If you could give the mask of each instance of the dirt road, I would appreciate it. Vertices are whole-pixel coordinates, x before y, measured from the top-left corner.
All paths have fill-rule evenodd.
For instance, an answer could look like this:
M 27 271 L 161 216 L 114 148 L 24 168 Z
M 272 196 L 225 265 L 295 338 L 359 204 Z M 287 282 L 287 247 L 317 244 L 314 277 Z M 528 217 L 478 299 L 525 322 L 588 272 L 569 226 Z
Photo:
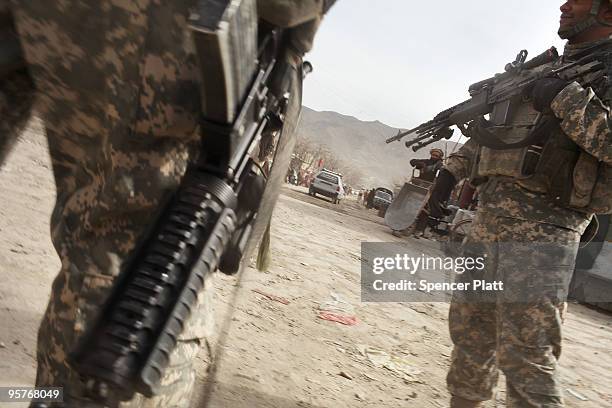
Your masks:
M 432 241 L 399 239 L 391 236 L 374 211 L 367 211 L 351 198 L 338 205 L 307 195 L 304 189 L 285 187 L 278 204 L 273 225 L 273 260 L 270 270 L 264 273 L 249 269 L 241 278 L 217 276 L 215 298 L 217 334 L 211 342 L 215 363 L 211 372 L 207 374 L 204 351 L 198 360 L 198 397 L 204 407 L 446 407 L 448 403 L 444 381 L 451 349 L 446 326 L 447 305 L 442 303 L 361 303 L 360 298 L 360 243 L 366 241 L 398 242 L 416 253 L 440 254 L 438 244 Z M 47 301 L 51 282 L 60 267 L 50 242 L 48 221 L 54 201 L 54 188 L 42 130 L 34 125 L 24 136 L 0 174 L 2 192 L 0 210 L 0 314 L 0 386 L 33 384 L 35 374 L 35 342 L 37 326 Z M 612 401 L 612 316 L 578 305 L 570 305 L 562 361 L 562 374 L 568 407 L 610 407 Z M 354 326 L 319 319 L 320 304 L 335 300 L 346 314 L 357 317 Z M 501 381 L 497 406 L 503 406 L 504 393 Z

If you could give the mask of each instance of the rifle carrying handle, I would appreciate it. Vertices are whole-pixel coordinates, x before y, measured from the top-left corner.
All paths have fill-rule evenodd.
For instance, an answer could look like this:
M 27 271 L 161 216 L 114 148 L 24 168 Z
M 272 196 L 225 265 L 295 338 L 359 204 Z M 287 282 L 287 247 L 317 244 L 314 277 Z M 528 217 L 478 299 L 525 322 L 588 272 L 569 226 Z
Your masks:
M 518 66 L 513 70 L 502 74 L 498 74 L 495 76 L 478 82 L 471 85 L 468 90 L 471 96 L 479 92 L 485 87 L 491 86 L 498 82 L 500 78 L 504 78 L 510 75 L 515 75 L 515 72 L 522 70 L 527 70 L 555 61 L 559 56 L 557 49 L 554 46 L 530 60 Z
M 522 69 L 530 69 L 552 62 L 556 60 L 559 56 L 557 49 L 554 46 L 537 56 L 530 60 L 526 62 L 522 65 Z

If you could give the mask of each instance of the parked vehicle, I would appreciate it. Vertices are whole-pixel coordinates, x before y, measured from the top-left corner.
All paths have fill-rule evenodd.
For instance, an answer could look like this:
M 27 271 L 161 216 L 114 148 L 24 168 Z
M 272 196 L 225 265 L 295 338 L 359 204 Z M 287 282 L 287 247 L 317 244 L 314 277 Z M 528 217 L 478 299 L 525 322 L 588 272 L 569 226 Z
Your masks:
M 342 175 L 323 168 L 315 177 L 309 188 L 309 194 L 313 196 L 320 195 L 331 198 L 334 204 L 338 204 L 345 196 L 345 191 L 342 179 Z
M 388 207 L 391 203 L 393 199 L 393 195 L 392 191 L 385 188 L 378 188 L 375 192 L 373 200 L 373 208 L 378 209 L 382 207 Z

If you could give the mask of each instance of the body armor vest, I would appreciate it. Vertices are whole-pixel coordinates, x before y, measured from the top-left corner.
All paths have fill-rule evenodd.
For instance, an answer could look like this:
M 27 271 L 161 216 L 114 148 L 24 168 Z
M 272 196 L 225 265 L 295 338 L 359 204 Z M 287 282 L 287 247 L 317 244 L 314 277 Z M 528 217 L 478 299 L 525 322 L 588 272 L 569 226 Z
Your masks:
M 483 146 L 481 148 L 477 171 L 478 176 L 503 176 L 518 179 L 531 178 L 534 174 L 535 168 L 542 152 L 542 144 L 534 144 L 534 145 L 512 149 L 499 150 Z M 533 107 L 530 99 L 521 96 L 517 96 L 503 105 L 495 106 L 489 120 L 492 126 L 486 129 L 505 143 L 515 143 L 526 139 L 537 123 L 541 115 Z M 543 70 L 554 64 L 547 64 L 528 71 L 531 72 Z
M 586 213 L 612 213 L 612 168 L 584 151 L 562 132 L 558 124 L 547 131 L 543 140 L 529 146 L 513 149 L 499 150 L 481 146 L 479 158 L 476 162 L 476 172 L 477 176 L 511 178 L 521 187 L 532 192 L 542 194 L 559 206 Z M 526 138 L 535 125 L 540 115 L 533 107 L 530 99 L 523 97 L 517 97 L 506 106 L 500 107 L 506 115 L 499 115 L 497 106 L 489 118 L 493 126 L 487 129 L 506 143 L 518 142 Z M 560 59 L 552 63 L 534 69 L 539 70 L 552 66 L 559 67 L 564 63 Z

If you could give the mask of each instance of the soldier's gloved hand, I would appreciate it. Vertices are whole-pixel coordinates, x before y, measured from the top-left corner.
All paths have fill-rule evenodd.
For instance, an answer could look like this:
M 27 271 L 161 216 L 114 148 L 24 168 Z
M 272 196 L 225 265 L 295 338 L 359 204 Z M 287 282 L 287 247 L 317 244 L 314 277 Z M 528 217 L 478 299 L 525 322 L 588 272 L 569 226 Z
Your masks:
M 534 108 L 540 112 L 548 111 L 553 100 L 569 83 L 568 81 L 557 78 L 543 78 L 536 81 L 533 87 L 531 94 Z

